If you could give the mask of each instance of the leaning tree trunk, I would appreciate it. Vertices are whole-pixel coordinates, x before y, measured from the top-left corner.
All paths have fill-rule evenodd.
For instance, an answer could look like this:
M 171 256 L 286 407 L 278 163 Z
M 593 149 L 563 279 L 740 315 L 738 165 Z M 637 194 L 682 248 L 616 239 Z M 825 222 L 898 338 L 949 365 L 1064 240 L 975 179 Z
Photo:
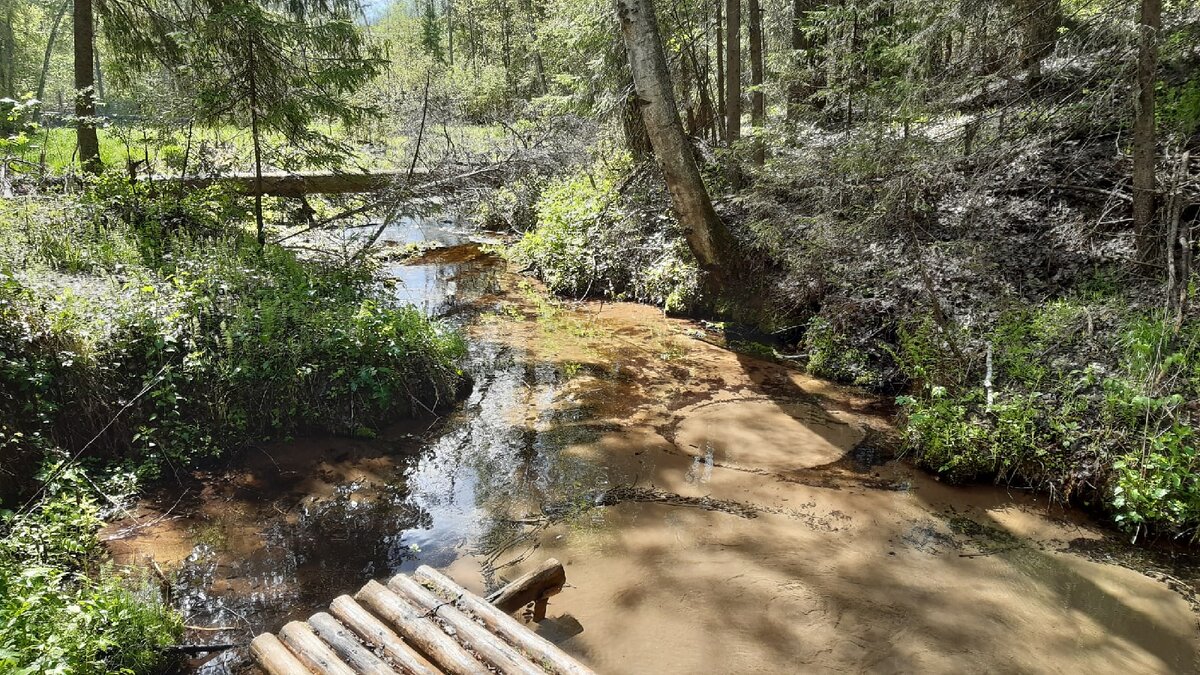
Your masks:
M 1155 173 L 1156 151 L 1155 112 L 1155 87 L 1158 51 L 1158 42 L 1161 25 L 1162 0 L 1141 0 L 1139 24 L 1140 36 L 1137 70 L 1137 97 L 1133 136 L 1133 217 L 1137 258 L 1140 263 L 1153 263 L 1157 253 L 1157 248 L 1153 228 L 1156 200 L 1156 182 Z
M 714 209 L 696 163 L 692 148 L 683 132 L 667 66 L 652 0 L 616 0 L 616 9 L 643 118 L 658 163 L 664 174 L 674 210 L 684 229 L 687 242 L 701 267 L 709 274 L 710 285 L 719 284 L 722 261 L 729 248 L 729 234 Z
M 94 75 L 94 22 L 92 0 L 75 0 L 73 15 L 74 49 L 74 84 L 76 92 L 75 107 L 78 149 L 81 167 L 86 171 L 98 174 L 103 168 L 99 152 L 98 140 L 95 123 L 96 107 L 96 95 Z

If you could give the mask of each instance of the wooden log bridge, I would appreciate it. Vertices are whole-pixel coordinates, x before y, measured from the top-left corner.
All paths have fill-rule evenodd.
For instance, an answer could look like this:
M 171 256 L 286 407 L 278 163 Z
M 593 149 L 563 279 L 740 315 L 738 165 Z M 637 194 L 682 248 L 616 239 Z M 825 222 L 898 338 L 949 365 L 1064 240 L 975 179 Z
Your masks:
M 592 675 L 592 671 L 509 615 L 533 602 L 535 616 L 544 617 L 547 599 L 565 586 L 565 571 L 559 562 L 551 558 L 491 596 L 491 603 L 471 593 L 429 566 L 421 566 L 411 577 L 399 573 L 384 584 L 371 580 L 352 597 L 346 594 L 333 600 L 328 611 L 315 613 L 306 622 L 292 621 L 275 634 L 265 633 L 254 638 L 249 649 L 253 658 L 269 675 L 396 675 L 400 674 L 503 675 Z

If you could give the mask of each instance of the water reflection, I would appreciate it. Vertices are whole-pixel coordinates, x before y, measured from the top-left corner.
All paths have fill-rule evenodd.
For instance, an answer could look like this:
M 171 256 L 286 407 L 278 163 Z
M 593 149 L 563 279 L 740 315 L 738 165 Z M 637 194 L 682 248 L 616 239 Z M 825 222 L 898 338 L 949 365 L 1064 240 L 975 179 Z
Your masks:
M 476 384 L 466 401 L 429 436 L 421 432 L 431 421 L 394 430 L 375 440 L 328 438 L 298 440 L 233 460 L 228 473 L 193 477 L 192 498 L 171 516 L 128 540 L 113 542 L 114 555 L 122 562 L 138 562 L 146 556 L 168 563 L 170 540 L 181 552 L 170 590 L 188 625 L 214 628 L 188 636 L 195 643 L 232 642 L 245 645 L 253 635 L 305 617 L 367 581 L 428 564 L 441 567 L 466 554 L 493 551 L 512 546 L 526 529 L 522 523 L 547 511 L 560 511 L 606 484 L 605 469 L 563 452 L 564 448 L 595 439 L 579 408 L 559 404 L 562 376 L 554 363 L 536 362 L 523 348 L 484 336 L 471 341 L 464 368 Z M 467 240 L 468 234 L 436 221 L 406 219 L 386 229 L 381 238 L 393 243 L 434 242 L 450 247 L 434 250 L 411 264 L 393 264 L 386 271 L 397 281 L 396 296 L 434 317 L 449 317 L 497 289 L 499 262 Z M 237 648 L 190 667 L 194 673 L 238 673 L 249 666 L 246 651 Z M 179 496 L 168 491 L 157 500 L 164 507 L 146 514 L 146 522 L 155 522 Z

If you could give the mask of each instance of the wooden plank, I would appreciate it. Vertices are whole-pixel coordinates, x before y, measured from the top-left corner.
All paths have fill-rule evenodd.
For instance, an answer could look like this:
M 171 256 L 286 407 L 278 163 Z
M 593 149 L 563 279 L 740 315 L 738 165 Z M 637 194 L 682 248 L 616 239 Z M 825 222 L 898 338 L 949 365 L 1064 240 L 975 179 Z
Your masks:
M 500 609 L 469 592 L 441 573 L 427 566 L 422 566 L 413 574 L 416 580 L 426 584 L 467 612 L 480 619 L 488 629 L 515 645 L 531 657 L 534 662 L 545 665 L 550 670 L 561 675 L 594 675 L 594 673 L 555 645 L 537 634 Z
M 371 580 L 356 594 L 355 598 L 393 626 L 397 631 L 439 668 L 454 675 L 474 675 L 488 672 L 487 667 L 447 634 L 431 619 L 427 617 L 417 608 L 377 582 Z
M 421 609 L 435 614 L 455 631 L 457 640 L 465 645 L 505 675 L 544 675 L 545 670 L 536 665 L 494 634 L 452 605 L 447 603 L 413 580 L 404 575 L 397 575 L 388 582 L 389 588 Z
M 335 599 L 330 606 L 332 614 L 344 624 L 356 632 L 366 643 L 379 646 L 385 655 L 406 672 L 416 675 L 440 675 L 441 671 L 409 645 L 398 635 L 348 595 L 344 595 Z
M 343 662 L 339 658 L 313 631 L 309 625 L 298 621 L 291 621 L 278 633 L 281 639 L 293 653 L 297 655 L 302 662 L 319 675 L 356 675 L 353 669 Z
M 544 618 L 545 599 L 561 591 L 566 582 L 565 570 L 559 561 L 553 558 L 549 558 L 536 568 L 518 578 L 488 598 L 489 602 L 503 611 L 510 614 L 530 603 L 541 603 L 541 617 L 534 618 Z
M 320 611 L 309 618 L 308 623 L 319 637 L 327 644 L 350 666 L 358 673 L 365 675 L 400 675 L 395 670 L 360 643 L 354 633 L 329 614 Z
M 250 651 L 252 656 L 268 675 L 312 675 L 311 671 L 274 635 L 269 633 L 265 633 L 258 636 L 251 642 Z

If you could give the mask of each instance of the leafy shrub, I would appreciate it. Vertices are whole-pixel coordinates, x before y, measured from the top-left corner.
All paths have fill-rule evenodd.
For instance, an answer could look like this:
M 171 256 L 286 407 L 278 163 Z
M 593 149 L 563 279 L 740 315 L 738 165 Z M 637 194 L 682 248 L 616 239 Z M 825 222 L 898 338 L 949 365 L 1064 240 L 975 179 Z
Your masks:
M 369 269 L 298 260 L 291 252 L 272 245 L 261 251 L 240 224 L 238 204 L 215 190 L 180 200 L 119 181 L 101 183 L 85 204 L 30 209 L 28 233 L 0 217 L 0 251 L 12 263 L 0 277 L 0 333 L 14 337 L 0 348 L 0 377 L 6 385 L 0 405 L 18 423 L 0 428 L 1 442 L 24 447 L 21 457 L 37 457 L 40 447 L 80 448 L 114 419 L 95 449 L 151 477 L 168 461 L 186 465 L 224 450 L 305 429 L 350 433 L 375 427 L 399 415 L 418 413 L 451 399 L 461 379 L 455 364 L 464 347 L 458 335 L 401 305 L 376 284 Z M 0 473 L 17 472 L 8 459 L 0 459 Z
M 33 508 L 22 516 L 0 511 L 0 530 L 6 534 L 0 542 L 0 671 L 15 673 L 146 673 L 161 670 L 167 660 L 164 647 L 177 641 L 183 632 L 180 617 L 162 605 L 145 583 L 119 575 L 111 568 L 101 564 L 101 549 L 95 536 L 101 524 L 96 504 L 87 496 L 88 487 L 79 473 L 67 472 Z
M 661 190 L 660 181 L 622 179 L 629 164 L 620 162 L 564 177 L 547 185 L 536 205 L 537 227 L 525 233 L 509 254 L 543 280 L 555 292 L 580 297 L 591 295 L 652 303 L 672 312 L 684 312 L 694 307 L 700 296 L 700 272 L 673 216 L 647 204 L 666 204 L 665 196 L 650 197 L 646 191 Z
M 867 353 L 857 347 L 844 332 L 836 330 L 831 322 L 825 317 L 819 315 L 811 318 L 806 327 L 803 340 L 803 348 L 808 357 L 807 368 L 810 373 L 819 377 L 845 382 L 864 387 L 880 387 L 883 383 L 883 375 Z
M 1163 319 L 1136 313 L 1115 316 L 1112 307 L 1059 300 L 1036 309 L 1009 313 L 975 345 L 990 344 L 993 351 L 993 400 L 989 406 L 981 372 L 953 360 L 925 328 L 902 333 L 902 347 L 896 351 L 907 372 L 923 383 L 914 395 L 900 397 L 907 442 L 922 464 L 957 482 L 991 476 L 999 480 L 1019 480 L 1066 499 L 1078 494 L 1111 514 L 1117 524 L 1135 534 L 1152 530 L 1196 540 L 1200 535 L 1200 465 L 1193 428 L 1195 420 L 1186 403 L 1200 397 L 1199 323 L 1187 321 L 1178 332 Z M 1089 333 L 1097 316 L 1113 325 L 1112 349 L 1098 352 L 1094 345 L 1106 342 Z M 1092 363 L 1075 362 L 1091 347 Z

